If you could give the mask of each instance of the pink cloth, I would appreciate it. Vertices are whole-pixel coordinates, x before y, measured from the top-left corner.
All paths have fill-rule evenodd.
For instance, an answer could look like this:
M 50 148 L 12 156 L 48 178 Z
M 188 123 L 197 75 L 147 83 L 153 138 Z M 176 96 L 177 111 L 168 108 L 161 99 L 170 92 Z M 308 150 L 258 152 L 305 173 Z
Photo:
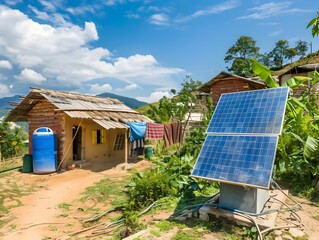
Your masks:
M 164 131 L 164 126 L 163 124 L 151 123 L 147 123 L 146 132 L 146 138 L 153 139 L 163 139 Z

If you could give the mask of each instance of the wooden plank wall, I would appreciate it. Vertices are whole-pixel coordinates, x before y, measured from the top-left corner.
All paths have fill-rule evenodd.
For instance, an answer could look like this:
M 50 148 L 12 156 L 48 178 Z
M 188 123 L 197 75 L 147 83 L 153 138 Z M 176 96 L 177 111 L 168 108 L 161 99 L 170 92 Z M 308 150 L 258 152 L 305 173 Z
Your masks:
M 232 77 L 230 77 L 219 81 L 215 81 L 217 82 L 211 86 L 210 92 L 212 96 L 213 100 L 213 104 L 216 105 L 221 95 L 221 94 L 235 92 L 253 90 L 255 90 L 256 89 L 252 86 L 246 81 Z
M 28 119 L 29 127 L 29 153 L 32 154 L 32 136 L 34 131 L 38 128 L 43 127 L 47 127 L 53 130 L 57 135 L 57 144 L 58 162 L 62 160 L 64 149 L 64 144 L 65 138 L 62 137 L 65 136 L 64 121 L 64 113 L 55 111 L 56 107 L 52 104 L 46 100 L 41 100 L 30 110 Z

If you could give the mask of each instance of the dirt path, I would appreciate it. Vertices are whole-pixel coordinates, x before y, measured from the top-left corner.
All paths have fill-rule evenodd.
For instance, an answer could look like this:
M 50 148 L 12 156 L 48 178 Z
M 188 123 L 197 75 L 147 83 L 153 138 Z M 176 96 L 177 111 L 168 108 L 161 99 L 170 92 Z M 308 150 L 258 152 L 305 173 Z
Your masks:
M 22 197 L 8 196 L 4 202 L 5 207 L 21 205 L 13 208 L 4 216 L 0 216 L 0 224 L 6 217 L 8 223 L 0 229 L 0 239 L 9 240 L 15 239 L 28 240 L 35 240 L 54 239 L 67 236 L 67 232 L 78 230 L 82 227 L 76 213 L 69 214 L 67 218 L 61 217 L 62 209 L 58 208 L 58 205 L 64 203 L 70 203 L 80 198 L 82 193 L 88 187 L 105 178 L 116 181 L 129 174 L 118 168 L 112 168 L 108 170 L 91 170 L 77 169 L 58 174 L 46 175 L 25 174 L 19 172 L 15 172 L 8 176 L 0 178 L 0 191 L 5 192 L 10 188 L 18 188 L 21 193 L 25 195 L 30 191 L 30 186 L 34 185 L 34 190 L 31 194 Z M 304 230 L 311 240 L 318 239 L 319 233 L 319 223 L 318 219 L 319 213 L 319 208 L 307 200 L 293 197 L 303 205 L 303 210 L 298 212 L 305 226 Z M 146 161 L 142 161 L 133 166 L 138 169 L 143 169 L 150 166 Z M 74 208 L 83 207 L 87 203 L 79 203 L 69 210 L 74 211 Z M 289 205 L 293 203 L 288 201 Z M 18 202 L 13 199 L 18 199 Z M 83 217 L 85 213 L 80 216 Z
M 68 171 L 63 173 L 48 175 L 25 174 L 17 172 L 10 176 L 1 179 L 2 182 L 10 180 L 11 181 L 16 181 L 17 185 L 25 183 L 26 184 L 34 184 L 37 190 L 28 196 L 25 196 L 19 199 L 23 205 L 10 210 L 9 215 L 14 219 L 11 221 L 1 229 L 1 239 L 13 239 L 34 240 L 48 238 L 52 239 L 61 235 L 61 231 L 55 231 L 55 229 L 61 229 L 66 224 L 70 224 L 70 220 L 58 217 L 58 214 L 62 212 L 57 206 L 62 203 L 67 203 L 79 198 L 81 193 L 95 182 L 99 181 L 104 178 L 111 178 L 123 176 L 127 173 L 124 171 L 112 169 L 98 172 L 94 172 L 89 170 L 75 169 L 76 170 Z

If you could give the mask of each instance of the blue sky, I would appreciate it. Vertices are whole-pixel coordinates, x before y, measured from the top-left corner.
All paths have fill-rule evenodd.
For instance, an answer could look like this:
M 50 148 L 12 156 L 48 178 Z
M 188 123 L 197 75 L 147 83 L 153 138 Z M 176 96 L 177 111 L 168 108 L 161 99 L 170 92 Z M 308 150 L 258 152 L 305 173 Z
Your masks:
M 207 82 L 221 71 L 226 70 L 227 65 L 224 61 L 226 51 L 241 35 L 248 35 L 255 39 L 262 53 L 272 51 L 276 41 L 283 39 L 288 40 L 292 48 L 298 40 L 312 42 L 313 52 L 319 49 L 319 38 L 312 38 L 310 29 L 306 29 L 307 23 L 316 15 L 318 2 L 313 0 L 274 1 L 258 0 L 240 0 L 218 1 L 200 0 L 196 1 L 182 0 L 171 1 L 163 0 L 79 0 L 75 1 L 57 0 L 1 0 L 0 8 L 0 97 L 28 94 L 30 86 L 35 87 L 94 94 L 109 92 L 135 98 L 147 102 L 158 101 L 163 95 L 170 96 L 170 89 L 174 88 L 178 90 L 186 75 L 191 75 L 193 79 Z

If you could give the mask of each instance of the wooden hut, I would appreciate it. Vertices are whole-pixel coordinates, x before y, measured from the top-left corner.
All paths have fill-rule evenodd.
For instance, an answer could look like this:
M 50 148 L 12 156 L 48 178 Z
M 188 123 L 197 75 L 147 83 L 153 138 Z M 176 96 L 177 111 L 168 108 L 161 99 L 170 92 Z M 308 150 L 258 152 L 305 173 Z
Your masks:
M 287 80 L 293 77 L 298 76 L 310 77 L 310 73 L 314 71 L 319 71 L 319 63 L 316 63 L 312 64 L 307 64 L 298 66 L 294 66 L 278 76 L 279 82 L 280 85 L 284 84 Z M 298 97 L 302 95 L 306 90 L 307 93 L 309 86 L 310 88 L 310 82 L 305 82 L 304 84 L 293 90 L 293 96 Z M 319 95 L 319 84 L 315 84 L 312 88 L 311 90 L 313 94 Z
M 319 71 L 319 63 L 315 63 L 313 64 L 308 64 L 297 66 L 292 67 L 283 73 L 279 75 L 278 74 L 279 84 L 281 85 L 285 82 L 292 77 L 297 76 L 309 76 L 309 73 L 315 71 Z
M 128 162 L 129 146 L 129 128 L 126 122 L 153 122 L 152 120 L 125 105 L 121 102 L 115 99 L 98 97 L 91 95 L 86 95 L 75 93 L 57 91 L 35 88 L 31 88 L 30 92 L 15 108 L 11 110 L 6 120 L 14 122 L 28 122 L 29 126 L 29 153 L 32 154 L 32 136 L 35 130 L 40 127 L 49 127 L 56 133 L 57 139 L 57 158 L 63 169 L 69 164 L 81 161 L 87 161 L 92 164 L 97 163 L 106 163 L 110 164 L 124 162 Z
M 209 81 L 204 84 L 198 89 L 199 91 L 211 94 L 211 95 L 213 99 L 213 104 L 216 105 L 222 93 L 227 93 L 252 90 L 262 89 L 266 88 L 266 85 L 258 78 L 247 78 L 232 74 L 223 71 Z

